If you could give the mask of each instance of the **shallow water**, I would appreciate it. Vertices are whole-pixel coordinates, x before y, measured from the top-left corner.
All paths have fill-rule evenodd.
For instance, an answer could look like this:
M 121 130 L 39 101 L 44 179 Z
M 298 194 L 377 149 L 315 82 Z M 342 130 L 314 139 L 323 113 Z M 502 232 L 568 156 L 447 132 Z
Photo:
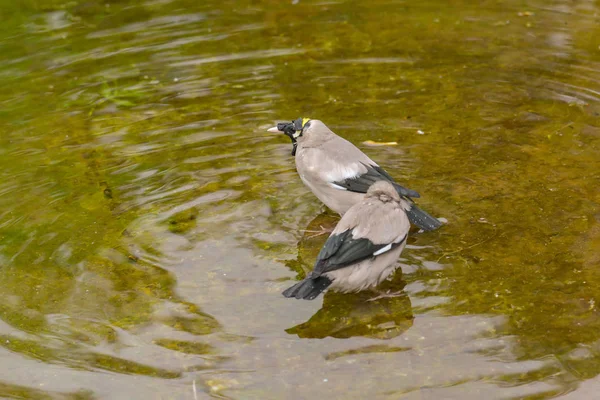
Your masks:
M 36 399 L 280 399 L 284 398 L 405 399 L 589 399 L 600 387 L 600 1 L 412 2 L 387 0 L 357 1 L 117 1 L 1 0 L 0 9 L 0 289 L 0 397 Z M 421 192 L 420 206 L 449 221 L 439 232 L 412 235 L 400 261 L 402 269 L 384 288 L 398 295 L 371 301 L 373 294 L 342 295 L 330 293 L 312 302 L 286 300 L 279 293 L 310 269 L 324 237 L 305 232 L 337 222 L 297 178 L 288 138 L 264 132 L 275 122 L 301 116 L 318 118 L 363 149 L 406 186 Z M 366 147 L 366 141 L 398 142 L 398 146 Z

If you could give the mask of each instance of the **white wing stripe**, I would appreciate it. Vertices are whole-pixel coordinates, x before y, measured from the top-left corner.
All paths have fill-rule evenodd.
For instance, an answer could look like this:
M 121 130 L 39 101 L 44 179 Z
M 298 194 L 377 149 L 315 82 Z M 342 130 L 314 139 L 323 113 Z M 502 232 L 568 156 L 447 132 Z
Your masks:
M 330 182 L 329 181 L 329 185 L 334 188 L 336 189 L 343 190 L 347 190 L 347 189 L 334 183 Z
M 329 172 L 326 174 L 325 179 L 328 182 L 338 182 L 343 181 L 347 179 L 351 179 L 361 175 L 366 172 L 366 168 L 361 164 L 352 164 L 346 165 L 338 164 L 334 164 Z
M 392 244 L 389 244 L 384 247 L 373 253 L 373 256 L 377 256 L 390 250 L 392 246 Z

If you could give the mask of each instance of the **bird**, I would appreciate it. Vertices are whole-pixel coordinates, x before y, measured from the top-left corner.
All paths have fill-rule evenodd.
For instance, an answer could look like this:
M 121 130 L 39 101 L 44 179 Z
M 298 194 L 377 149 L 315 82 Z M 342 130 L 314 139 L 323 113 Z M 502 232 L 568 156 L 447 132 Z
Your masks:
M 308 118 L 299 118 L 289 123 L 280 123 L 267 131 L 271 132 L 282 132 L 292 140 L 293 147 L 292 154 L 295 158 L 296 169 L 302 181 L 313 193 L 320 200 L 329 208 L 341 215 L 345 213 L 355 204 L 361 201 L 368 189 L 375 181 L 382 180 L 390 182 L 404 201 L 408 205 L 407 214 L 410 221 L 424 231 L 431 231 L 440 227 L 443 223 L 418 207 L 411 198 L 420 198 L 419 193 L 401 186 L 380 166 L 349 141 L 337 135 L 325 125 L 322 121 Z
M 396 269 L 396 262 L 406 244 L 410 225 L 406 212 L 410 206 L 408 202 L 400 196 L 394 186 L 389 181 L 377 181 L 371 185 L 361 201 L 349 208 L 344 214 L 323 246 L 317 257 L 313 270 L 301 281 L 283 291 L 284 297 L 311 300 L 315 298 L 326 289 L 341 292 L 356 292 L 375 287 L 389 276 Z

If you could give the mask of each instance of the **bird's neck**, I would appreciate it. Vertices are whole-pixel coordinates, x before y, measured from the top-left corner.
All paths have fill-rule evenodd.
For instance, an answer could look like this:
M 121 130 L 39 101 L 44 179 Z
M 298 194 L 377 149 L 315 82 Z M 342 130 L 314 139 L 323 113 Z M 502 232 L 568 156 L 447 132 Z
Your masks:
M 319 147 L 332 140 L 335 136 L 332 134 L 327 133 L 322 135 L 316 140 L 307 139 L 301 143 L 299 141 L 299 146 L 303 147 L 304 148 L 314 148 Z

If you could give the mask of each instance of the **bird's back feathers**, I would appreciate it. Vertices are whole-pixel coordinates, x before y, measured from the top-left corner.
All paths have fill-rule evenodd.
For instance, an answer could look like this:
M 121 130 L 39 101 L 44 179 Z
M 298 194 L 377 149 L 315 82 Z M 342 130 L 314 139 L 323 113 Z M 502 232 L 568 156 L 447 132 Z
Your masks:
M 403 237 L 408 233 L 410 226 L 405 210 L 402 206 L 404 200 L 400 199 L 400 204 L 395 202 L 391 203 L 383 203 L 376 199 L 372 199 L 364 198 L 361 202 L 357 203 L 346 212 L 332 233 L 332 235 L 340 234 L 346 231 L 352 231 L 352 236 L 354 239 L 363 238 L 367 238 L 375 244 L 387 244 L 399 241 Z

